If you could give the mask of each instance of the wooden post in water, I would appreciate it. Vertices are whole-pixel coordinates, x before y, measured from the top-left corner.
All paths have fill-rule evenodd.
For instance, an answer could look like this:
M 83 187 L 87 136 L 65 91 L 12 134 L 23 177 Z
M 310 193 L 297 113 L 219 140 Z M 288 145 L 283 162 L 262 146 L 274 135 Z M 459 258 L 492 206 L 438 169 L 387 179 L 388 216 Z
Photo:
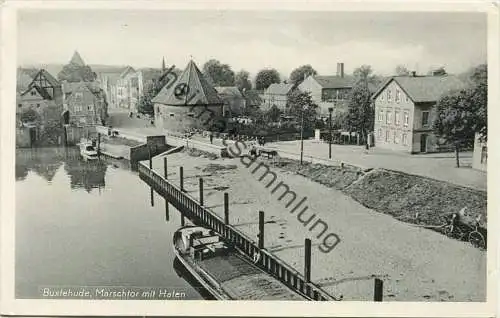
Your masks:
M 100 139 L 101 135 L 99 132 L 97 135 L 98 138 L 97 143 L 97 153 L 99 157 L 100 154 Z
M 203 179 L 201 178 L 199 178 L 199 202 L 202 207 L 204 204 L 203 187 Z
M 379 278 L 375 278 L 374 285 L 374 301 L 377 302 L 382 302 L 383 298 L 383 281 L 380 279 Z
M 179 167 L 180 181 L 180 187 L 181 191 L 185 192 L 184 191 L 184 187 L 183 178 L 184 173 L 183 172 L 183 167 L 181 167 L 183 166 Z
M 259 211 L 259 231 L 258 238 L 259 236 L 258 245 L 259 249 L 263 249 L 264 247 L 264 213 L 263 211 Z
M 185 218 L 183 214 L 182 213 L 181 211 L 181 226 L 185 226 Z
M 165 214 L 166 220 L 168 223 L 169 219 L 169 204 L 167 199 L 165 195 Z
M 311 240 L 309 239 L 305 239 L 305 259 L 304 272 L 304 276 L 305 280 L 307 283 L 310 282 L 311 274 Z
M 167 166 L 167 156 L 165 156 L 164 159 L 164 178 L 167 179 L 168 179 Z
M 150 201 L 152 208 L 154 205 L 154 192 L 153 187 L 150 187 Z
M 226 225 L 229 225 L 229 200 L 228 193 L 224 193 L 224 221 Z
M 150 147 L 148 145 L 148 149 L 149 163 L 149 169 L 152 169 L 152 156 Z

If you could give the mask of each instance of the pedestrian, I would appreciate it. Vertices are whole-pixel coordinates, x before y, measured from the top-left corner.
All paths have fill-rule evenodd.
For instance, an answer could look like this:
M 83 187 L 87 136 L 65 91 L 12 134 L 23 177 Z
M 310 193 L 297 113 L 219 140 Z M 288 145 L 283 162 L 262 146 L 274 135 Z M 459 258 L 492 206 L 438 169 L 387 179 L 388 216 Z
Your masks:
M 210 137 L 210 143 L 213 144 L 213 132 L 210 132 L 209 139 Z
M 129 118 L 132 118 L 133 117 L 133 113 L 131 112 L 130 111 Z

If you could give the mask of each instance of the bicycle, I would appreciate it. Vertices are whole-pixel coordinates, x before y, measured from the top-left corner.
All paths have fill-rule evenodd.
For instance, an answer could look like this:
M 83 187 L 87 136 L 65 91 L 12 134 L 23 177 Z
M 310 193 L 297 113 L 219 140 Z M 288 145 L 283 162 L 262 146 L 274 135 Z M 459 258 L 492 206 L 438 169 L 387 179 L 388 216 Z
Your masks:
M 451 218 L 449 222 L 446 224 L 442 226 L 442 229 L 443 233 L 449 237 L 454 238 L 459 240 L 463 240 L 467 233 L 462 227 L 458 226 L 458 215 L 457 213 L 453 213 Z
M 481 249 L 485 249 L 486 247 L 486 241 L 484 235 L 479 232 L 479 223 L 481 216 L 479 216 L 476 220 L 474 228 L 474 230 L 470 232 L 468 236 L 468 240 L 473 246 Z

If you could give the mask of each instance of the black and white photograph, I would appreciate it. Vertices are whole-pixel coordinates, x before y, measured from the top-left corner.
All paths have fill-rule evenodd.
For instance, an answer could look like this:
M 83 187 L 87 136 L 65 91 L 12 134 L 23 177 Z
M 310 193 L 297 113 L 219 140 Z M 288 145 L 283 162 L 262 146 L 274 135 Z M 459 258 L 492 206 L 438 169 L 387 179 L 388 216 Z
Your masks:
M 14 59 L 3 60 L 2 105 L 2 158 L 9 152 L 12 160 L 2 159 L 2 203 L 2 221 L 12 225 L 12 241 L 2 240 L 2 249 L 12 249 L 12 259 L 3 265 L 2 289 L 13 301 L 64 304 L 79 300 L 93 304 L 114 301 L 129 303 L 177 304 L 179 309 L 242 300 L 250 312 L 276 304 L 282 313 L 299 303 L 364 304 L 442 304 L 452 306 L 484 305 L 491 311 L 496 289 L 490 275 L 495 271 L 496 244 L 488 190 L 488 105 L 491 79 L 497 80 L 498 53 L 492 58 L 492 20 L 498 20 L 498 7 L 484 5 L 482 10 L 372 10 L 323 10 L 319 6 L 297 10 L 264 9 L 264 1 L 241 10 L 221 5 L 157 9 L 120 6 L 114 2 L 113 7 L 18 7 L 10 21 L 14 31 L 3 30 Z

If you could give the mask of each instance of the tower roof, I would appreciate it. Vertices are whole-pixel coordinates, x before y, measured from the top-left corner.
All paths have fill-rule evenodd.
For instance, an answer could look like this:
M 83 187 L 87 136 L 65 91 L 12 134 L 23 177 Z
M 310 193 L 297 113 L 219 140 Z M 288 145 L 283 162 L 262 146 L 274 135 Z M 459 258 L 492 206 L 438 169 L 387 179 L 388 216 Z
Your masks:
M 207 105 L 222 105 L 223 102 L 215 89 L 205 78 L 193 61 L 190 61 L 185 69 L 173 85 L 169 83 L 164 87 L 152 101 L 155 103 L 159 103 L 167 105 L 180 106 Z M 184 87 L 184 91 L 181 89 Z
M 85 64 L 82 58 L 78 52 L 79 51 L 75 51 L 70 61 L 70 64 L 74 64 L 80 66 L 85 66 Z

